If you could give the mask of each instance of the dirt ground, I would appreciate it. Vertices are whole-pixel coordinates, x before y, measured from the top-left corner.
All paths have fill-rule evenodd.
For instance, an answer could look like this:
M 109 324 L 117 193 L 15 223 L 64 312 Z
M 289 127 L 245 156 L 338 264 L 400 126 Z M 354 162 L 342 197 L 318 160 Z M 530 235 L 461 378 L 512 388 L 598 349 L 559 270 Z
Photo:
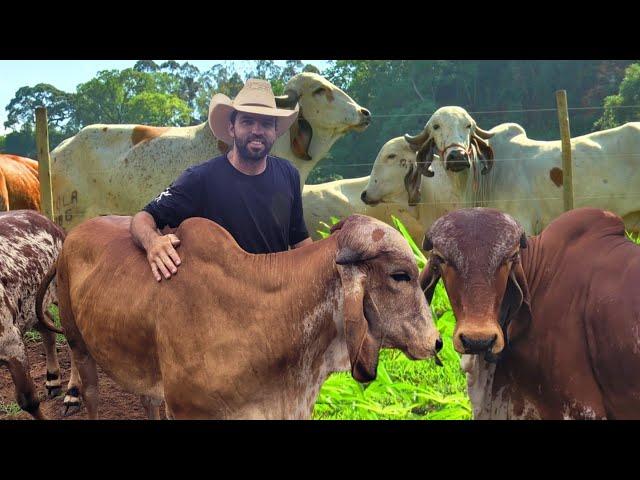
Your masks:
M 78 420 L 87 419 L 87 411 L 81 403 L 80 410 L 67 416 L 63 415 L 64 411 L 63 400 L 70 374 L 70 351 L 66 344 L 57 346 L 62 378 L 62 395 L 52 399 L 47 399 L 45 386 L 46 364 L 44 350 L 42 344 L 39 340 L 38 342 L 26 342 L 31 374 L 36 386 L 41 403 L 41 408 L 45 416 L 50 419 L 63 420 Z M 98 366 L 99 378 L 99 419 L 126 420 L 147 419 L 138 396 L 122 391 Z M 0 367 L 0 404 L 6 406 L 16 402 L 14 385 L 7 367 Z M 19 414 L 7 414 L 2 407 L 0 414 L 0 420 L 13 420 L 32 419 L 31 415 L 21 410 Z M 161 408 L 161 416 L 164 416 L 164 404 Z

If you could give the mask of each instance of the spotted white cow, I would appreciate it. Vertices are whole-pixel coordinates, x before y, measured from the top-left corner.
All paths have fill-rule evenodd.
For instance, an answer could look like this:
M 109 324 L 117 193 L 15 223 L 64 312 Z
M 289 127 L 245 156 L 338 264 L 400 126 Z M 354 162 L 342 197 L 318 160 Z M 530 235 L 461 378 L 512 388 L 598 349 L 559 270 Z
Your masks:
M 216 139 L 206 122 L 192 127 L 154 127 L 138 125 L 93 125 L 86 127 L 73 137 L 63 141 L 51 153 L 52 186 L 57 223 L 68 229 L 89 218 L 106 214 L 134 214 L 155 197 L 182 173 L 189 166 L 206 161 L 227 150 L 227 146 Z M 270 153 L 290 161 L 299 169 L 302 186 L 311 170 L 324 157 L 335 142 L 349 131 L 362 131 L 368 127 L 371 119 L 370 112 L 359 105 L 344 92 L 321 76 L 313 73 L 306 72 L 295 76 L 285 86 L 286 95 L 278 98 L 277 103 L 282 108 L 293 107 L 297 100 L 301 112 L 290 130 L 277 139 Z
M 22 336 L 28 329 L 35 327 L 42 335 L 47 361 L 47 374 L 46 387 L 49 395 L 56 395 L 61 389 L 60 371 L 56 353 L 54 331 L 58 331 L 45 316 L 37 324 L 36 309 L 36 294 L 41 283 L 60 252 L 64 237 L 63 231 L 51 221 L 37 212 L 29 210 L 17 210 L 6 212 L 0 212 L 0 363 L 7 366 L 11 374 L 16 390 L 16 398 L 20 407 L 37 419 L 43 419 L 35 386 L 29 372 L 29 365 Z M 42 294 L 44 311 L 57 300 L 55 281 Z
M 456 209 L 477 206 L 486 206 L 504 211 L 516 218 L 528 233 L 535 234 L 563 212 L 563 191 L 562 153 L 560 141 L 540 141 L 529 139 L 521 126 L 513 123 L 500 124 L 487 132 L 478 128 L 471 116 L 461 107 L 443 107 L 434 113 L 421 133 L 415 137 L 395 138 L 385 144 L 378 155 L 363 197 L 368 204 L 386 203 L 407 206 L 413 204 L 419 207 L 413 211 L 427 229 L 436 218 Z M 640 227 L 640 122 L 572 138 L 574 208 L 589 206 L 610 210 L 621 216 L 628 230 L 638 232 Z M 417 152 L 409 161 L 402 162 L 412 152 Z M 397 156 L 395 150 L 406 152 L 405 156 Z

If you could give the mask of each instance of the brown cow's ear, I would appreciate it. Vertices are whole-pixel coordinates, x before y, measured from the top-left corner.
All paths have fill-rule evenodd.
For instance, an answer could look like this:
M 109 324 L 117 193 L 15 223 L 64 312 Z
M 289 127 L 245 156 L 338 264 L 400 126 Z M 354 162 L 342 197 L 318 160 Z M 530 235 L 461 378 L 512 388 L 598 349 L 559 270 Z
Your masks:
M 366 276 L 362 274 L 356 274 L 349 269 L 339 268 L 344 297 L 343 302 L 344 328 L 345 336 L 351 367 L 351 372 L 354 379 L 359 382 L 370 382 L 376 378 L 379 353 L 379 349 L 371 332 L 369 323 L 365 315 L 365 284 Z M 368 305 L 373 304 L 369 300 Z
M 506 342 L 511 344 L 516 340 L 523 337 L 528 329 L 532 319 L 532 315 L 528 285 L 525 275 L 520 262 L 518 262 L 512 266 L 501 308 L 501 314 L 500 321 L 506 333 Z
M 311 125 L 299 114 L 298 118 L 290 128 L 290 139 L 291 149 L 298 158 L 305 160 L 310 160 L 312 159 L 309 153 L 309 149 L 313 133 Z
M 408 194 L 408 206 L 416 206 L 421 200 L 421 186 L 422 176 L 421 172 L 416 163 L 410 161 L 410 165 L 409 172 L 405 176 L 404 180 L 405 188 Z
M 426 300 L 430 305 L 433 297 L 436 285 L 441 276 L 440 268 L 437 265 L 431 258 L 421 273 L 419 277 L 419 281 L 421 288 L 425 294 Z

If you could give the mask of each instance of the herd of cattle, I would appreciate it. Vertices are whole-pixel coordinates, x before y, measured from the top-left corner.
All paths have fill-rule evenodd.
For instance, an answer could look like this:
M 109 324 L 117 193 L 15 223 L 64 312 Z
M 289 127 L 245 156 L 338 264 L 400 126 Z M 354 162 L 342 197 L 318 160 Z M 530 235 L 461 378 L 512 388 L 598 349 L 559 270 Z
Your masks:
M 167 418 L 309 418 L 320 387 L 332 371 L 349 371 L 361 383 L 375 379 L 380 348 L 399 348 L 411 359 L 435 358 L 442 345 L 428 306 L 437 281 L 442 277 L 457 321 L 452 342 L 462 358 L 475 418 L 609 419 L 640 418 L 640 248 L 625 237 L 625 231 L 640 232 L 640 122 L 571 139 L 575 210 L 563 214 L 561 141 L 531 141 L 521 126 L 509 122 L 484 131 L 460 106 L 437 109 L 418 135 L 403 135 L 383 143 L 369 176 L 305 186 L 306 177 L 336 141 L 350 131 L 363 131 L 371 122 L 371 113 L 321 76 L 306 72 L 291 78 L 278 102 L 282 108 L 299 102 L 301 115 L 288 133 L 278 139 L 271 152 L 292 162 L 300 172 L 305 219 L 311 233 L 332 215 L 343 219 L 327 238 L 300 249 L 266 256 L 244 253 L 228 233 L 210 220 L 188 219 L 177 229 L 185 271 L 167 283 L 153 281 L 143 252 L 132 244 L 128 231 L 131 216 L 190 165 L 206 161 L 229 148 L 213 136 L 208 125 L 164 128 L 135 125 L 91 125 L 50 152 L 56 225 L 41 215 L 37 161 L 0 154 L 0 362 L 9 367 L 20 408 L 43 419 L 21 336 L 33 326 L 41 332 L 47 358 L 47 392 L 57 396 L 62 387 L 53 331 L 65 334 L 72 353 L 71 375 L 64 402 L 67 406 L 84 403 L 90 419 L 98 416 L 97 364 L 124 389 L 139 395 L 149 418 L 160 418 L 159 407 L 164 400 Z M 392 214 L 401 219 L 429 255 L 429 264 L 419 273 L 408 244 L 390 224 Z M 58 303 L 63 331 L 54 327 L 46 309 Z

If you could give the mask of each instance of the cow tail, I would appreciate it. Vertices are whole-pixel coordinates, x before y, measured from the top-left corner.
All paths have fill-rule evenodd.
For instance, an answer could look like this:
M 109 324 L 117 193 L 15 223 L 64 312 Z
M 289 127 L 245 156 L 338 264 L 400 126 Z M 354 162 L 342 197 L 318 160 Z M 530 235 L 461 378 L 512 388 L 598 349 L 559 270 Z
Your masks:
M 56 327 L 50 319 L 49 313 L 43 311 L 43 301 L 48 288 L 56 273 L 56 262 L 53 262 L 51 267 L 41 282 L 36 295 L 36 313 L 38 321 L 49 330 L 57 333 L 64 334 L 64 331 Z

